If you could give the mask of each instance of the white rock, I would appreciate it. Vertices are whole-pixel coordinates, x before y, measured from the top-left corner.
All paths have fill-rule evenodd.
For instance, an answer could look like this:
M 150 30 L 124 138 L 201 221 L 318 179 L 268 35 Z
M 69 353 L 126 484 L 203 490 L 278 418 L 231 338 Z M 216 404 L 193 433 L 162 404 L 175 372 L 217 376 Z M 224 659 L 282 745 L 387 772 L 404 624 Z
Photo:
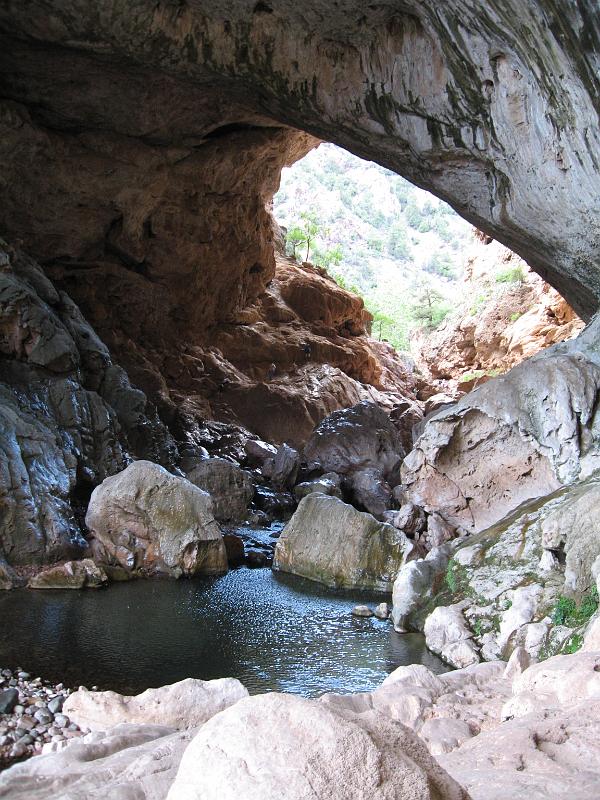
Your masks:
M 63 710 L 78 726 L 96 730 L 105 730 L 110 727 L 122 723 L 166 725 L 177 730 L 200 726 L 214 715 L 248 695 L 247 691 L 237 679 L 229 678 L 206 681 L 191 678 L 156 689 L 149 689 L 137 696 L 125 696 L 111 691 L 103 692 L 91 692 L 83 688 L 69 696 L 64 704 Z
M 467 794 L 442 771 L 416 736 L 404 727 L 373 711 L 359 715 L 335 713 L 325 704 L 290 695 L 268 694 L 246 699 L 215 717 L 203 726 L 184 754 L 177 776 L 168 794 L 168 800 L 304 800 L 401 800 L 406 797 L 418 800 L 467 800 Z
M 191 732 L 173 732 L 170 728 L 154 725 L 119 725 L 106 734 L 92 734 L 82 739 L 72 740 L 58 752 L 44 754 L 17 765 L 0 774 L 0 797 L 16 800 L 164 800 L 173 781 L 184 750 L 191 737 Z
M 511 594 L 512 605 L 503 613 L 500 624 L 500 631 L 498 639 L 500 647 L 503 648 L 507 643 L 511 635 L 523 625 L 532 621 L 536 611 L 538 601 L 542 591 L 541 586 L 535 584 L 517 588 Z

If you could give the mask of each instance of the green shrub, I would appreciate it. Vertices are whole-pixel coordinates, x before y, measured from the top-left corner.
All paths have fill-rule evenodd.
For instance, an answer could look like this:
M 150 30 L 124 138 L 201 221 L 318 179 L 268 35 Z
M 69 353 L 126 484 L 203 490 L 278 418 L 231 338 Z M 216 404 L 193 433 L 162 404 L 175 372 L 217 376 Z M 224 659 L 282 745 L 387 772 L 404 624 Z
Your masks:
M 515 312 L 511 314 L 509 318 L 511 322 L 513 322 L 520 318 L 522 315 L 522 313 L 520 312 Z
M 523 283 L 525 279 L 525 275 L 521 266 L 517 266 L 515 267 L 509 267 L 496 273 L 495 279 L 497 283 Z
M 551 616 L 554 623 L 558 625 L 565 625 L 571 627 L 577 627 L 586 623 L 597 611 L 599 604 L 599 600 L 597 588 L 593 587 L 589 592 L 583 595 L 579 604 L 572 598 L 560 596 L 557 600 Z
M 457 565 L 454 559 L 450 559 L 447 567 L 445 579 L 446 584 L 451 592 L 454 594 L 457 589 L 457 578 L 454 570 Z

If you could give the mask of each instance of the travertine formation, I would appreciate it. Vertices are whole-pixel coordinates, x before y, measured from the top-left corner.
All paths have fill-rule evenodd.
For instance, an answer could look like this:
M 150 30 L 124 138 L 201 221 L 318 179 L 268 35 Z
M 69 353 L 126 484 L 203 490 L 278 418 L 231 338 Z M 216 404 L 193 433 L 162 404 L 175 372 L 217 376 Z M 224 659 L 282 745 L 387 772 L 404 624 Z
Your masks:
M 1 7 L 3 126 L 1 224 L 7 234 L 30 239 L 35 254 L 63 263 L 80 283 L 82 268 L 105 296 L 110 282 L 136 288 L 135 301 L 149 338 L 156 317 L 147 313 L 147 297 L 161 291 L 163 316 L 210 324 L 220 313 L 235 313 L 273 274 L 273 263 L 264 234 L 267 219 L 263 204 L 276 183 L 279 166 L 308 145 L 285 125 L 306 131 L 394 169 L 445 198 L 476 225 L 521 254 L 586 318 L 598 307 L 598 240 L 593 231 L 598 209 L 596 150 L 598 146 L 597 19 L 590 1 L 559 8 L 549 0 L 496 2 L 465 0 L 386 3 L 369 6 L 350 0 L 325 9 L 318 0 L 175 4 L 158 5 L 141 0 L 132 7 L 113 0 L 91 3 L 62 2 L 49 16 L 46 3 L 9 1 Z

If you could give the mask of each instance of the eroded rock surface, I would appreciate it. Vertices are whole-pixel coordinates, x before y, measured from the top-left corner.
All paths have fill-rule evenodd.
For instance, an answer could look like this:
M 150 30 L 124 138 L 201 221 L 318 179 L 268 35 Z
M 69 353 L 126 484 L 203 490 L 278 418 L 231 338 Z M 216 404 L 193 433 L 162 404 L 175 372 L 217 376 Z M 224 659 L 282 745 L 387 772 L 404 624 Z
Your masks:
M 219 574 L 227 571 L 227 557 L 221 531 L 214 517 L 213 505 L 210 495 L 185 479 L 172 475 L 160 466 L 147 461 L 137 461 L 121 472 L 107 479 L 93 491 L 85 520 L 91 536 L 91 548 L 97 562 L 117 565 L 128 571 L 143 575 L 162 574 L 172 575 Z
M 427 510 L 436 511 L 446 520 L 466 531 L 480 531 L 504 517 L 524 501 L 546 494 L 589 474 L 598 467 L 600 453 L 596 417 L 600 376 L 599 317 L 595 319 L 576 339 L 549 348 L 515 367 L 507 374 L 491 380 L 427 421 L 421 436 L 403 463 L 402 476 L 408 499 Z
M 293 135 L 283 125 L 299 127 L 385 165 L 450 201 L 469 220 L 525 257 L 586 317 L 599 305 L 598 244 L 591 223 L 598 211 L 596 151 L 598 147 L 596 70 L 598 25 L 591 2 L 558 8 L 549 3 L 484 3 L 458 0 L 441 5 L 433 0 L 367 8 L 354 0 L 326 11 L 314 0 L 295 5 L 286 0 L 252 9 L 242 2 L 157 7 L 146 1 L 133 8 L 108 0 L 100 6 L 60 3 L 49 25 L 45 2 L 24 5 L 15 1 L 4 4 L 0 18 L 4 74 L 2 227 L 11 235 L 33 234 L 47 257 L 77 259 L 115 253 L 117 281 L 122 281 L 126 263 L 135 286 L 150 292 L 156 282 L 173 294 L 187 290 L 190 300 L 181 306 L 192 316 L 215 312 L 214 294 L 200 291 L 215 278 L 220 286 L 224 307 L 232 310 L 272 273 L 272 262 L 261 236 L 265 226 L 264 193 L 271 188 Z M 237 142 L 222 169 L 204 169 L 207 156 L 229 141 Z M 212 244 L 217 240 L 234 254 L 225 276 Z M 235 236 L 222 236 L 224 218 L 236 217 Z M 223 213 L 225 193 L 235 210 Z M 76 91 L 71 84 L 74 73 L 81 79 Z M 117 157 L 122 169 L 110 169 Z M 253 175 L 245 185 L 239 175 Z
M 91 490 L 107 476 L 126 467 L 132 453 L 172 465 L 176 452 L 174 442 L 140 391 L 132 387 L 124 371 L 113 362 L 107 349 L 66 293 L 57 291 L 34 260 L 0 241 L 0 358 L 2 364 L 0 382 L 0 554 L 11 564 L 44 563 L 81 555 L 84 545 L 81 522 Z
M 428 645 L 452 664 L 459 665 L 443 648 L 446 644 L 431 637 L 428 631 L 443 628 L 443 636 L 454 641 L 467 640 L 475 658 L 490 660 L 509 657 L 515 649 L 521 649 L 535 659 L 579 648 L 590 618 L 599 606 L 594 565 L 600 557 L 600 528 L 597 523 L 600 498 L 598 474 L 525 505 L 511 516 L 486 530 L 463 541 L 456 540 L 444 549 L 445 558 L 439 558 L 439 551 L 431 551 L 425 559 L 407 563 L 400 571 L 394 585 L 394 622 L 398 628 L 424 629 L 428 637 Z M 448 621 L 456 618 L 460 621 L 460 636 Z
M 237 679 L 229 678 L 206 681 L 189 678 L 170 685 L 148 690 L 136 696 L 125 696 L 112 691 L 96 692 L 82 688 L 70 695 L 63 708 L 64 712 L 81 727 L 93 730 L 102 730 L 123 724 L 146 725 L 162 725 L 178 730 L 198 727 L 216 714 L 248 695 L 247 691 Z
M 210 458 L 204 460 L 191 471 L 187 475 L 188 480 L 211 495 L 213 503 L 213 509 L 216 520 L 224 523 L 239 522 L 244 519 L 253 496 L 254 488 L 251 475 L 233 463 L 220 458 Z

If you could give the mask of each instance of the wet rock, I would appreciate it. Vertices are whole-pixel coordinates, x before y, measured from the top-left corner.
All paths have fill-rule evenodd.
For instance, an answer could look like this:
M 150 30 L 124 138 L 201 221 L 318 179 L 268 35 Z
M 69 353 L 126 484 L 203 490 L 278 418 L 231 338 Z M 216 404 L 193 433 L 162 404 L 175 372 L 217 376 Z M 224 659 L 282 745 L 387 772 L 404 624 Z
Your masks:
M 244 541 L 240 536 L 230 533 L 225 533 L 223 537 L 229 565 L 235 566 L 243 563 L 245 558 Z
M 378 604 L 374 611 L 374 614 L 377 618 L 385 620 L 390 616 L 390 608 L 386 602 L 381 602 L 383 603 Z
M 352 615 L 356 617 L 362 617 L 366 618 L 374 616 L 374 613 L 372 609 L 365 605 L 356 605 L 352 610 Z
M 294 488 L 294 496 L 298 503 L 307 495 L 313 493 L 319 493 L 336 497 L 341 498 L 341 488 L 340 490 L 341 481 L 340 476 L 335 472 L 326 473 L 315 479 L 297 484 Z
M 122 472 L 106 480 L 93 492 L 86 518 L 98 560 L 116 564 L 129 571 L 144 574 L 165 574 L 173 576 L 201 574 L 219 574 L 227 571 L 227 557 L 221 532 L 214 518 L 212 501 L 209 495 L 188 481 L 170 474 L 160 466 L 146 461 L 137 461 Z
M 9 714 L 13 711 L 19 700 L 19 693 L 17 689 L 12 688 L 0 691 L 0 714 Z
M 220 523 L 232 523 L 242 521 L 245 517 L 254 493 L 254 488 L 251 474 L 238 466 L 222 458 L 209 458 L 204 460 L 187 475 L 188 480 L 211 495 L 215 518 Z
M 80 589 L 85 587 L 96 588 L 107 582 L 108 578 L 103 569 L 95 564 L 91 559 L 85 559 L 81 561 L 72 561 L 53 567 L 44 570 L 29 580 L 28 587 L 32 589 Z
M 264 552 L 250 549 L 246 555 L 246 562 L 250 568 L 262 568 L 270 566 L 273 562 L 273 557 Z
M 315 429 L 304 449 L 304 459 L 309 463 L 318 464 L 324 472 L 335 472 L 341 475 L 345 475 L 360 469 L 377 468 L 386 479 L 399 464 L 405 454 L 398 434 L 388 415 L 383 409 L 373 403 L 365 401 L 352 407 L 335 412 L 321 422 Z
M 299 575 L 333 587 L 346 588 L 365 588 L 381 591 L 390 591 L 396 574 L 412 550 L 412 545 L 402 532 L 385 523 L 380 523 L 371 515 L 357 510 L 336 498 L 312 493 L 304 498 L 279 539 L 275 549 L 274 569 Z
M 93 730 L 102 730 L 123 723 L 139 725 L 165 725 L 177 730 L 199 727 L 214 715 L 248 695 L 247 691 L 237 679 L 227 678 L 208 681 L 189 678 L 173 684 L 154 689 L 149 689 L 137 696 L 126 696 L 111 691 L 103 692 L 88 691 L 82 688 L 70 695 L 64 705 L 64 713 L 78 725 Z
M 443 797 L 447 800 L 466 800 L 466 794 L 438 766 L 415 735 L 402 726 L 372 712 L 364 714 L 336 713 L 321 703 L 288 695 L 272 693 L 243 700 L 204 725 L 184 754 L 176 779 L 168 795 L 168 800 L 200 796 L 207 799 L 243 797 L 247 800 L 263 800 L 267 797 L 284 797 L 288 800 L 312 797 L 340 798 L 367 796 L 372 800 L 399 796 L 397 787 L 410 787 L 411 794 L 424 800 Z M 231 771 L 231 763 L 246 763 L 247 769 Z M 291 771 L 289 759 L 293 751 L 295 768 Z M 266 750 L 262 743 L 267 736 L 271 744 Z M 248 729 L 255 731 L 253 736 L 242 735 Z M 219 742 L 218 750 L 213 749 L 215 740 Z
M 264 486 L 255 486 L 254 503 L 258 509 L 266 514 L 269 520 L 284 519 L 290 515 L 296 506 L 293 496 L 288 492 L 279 492 Z

